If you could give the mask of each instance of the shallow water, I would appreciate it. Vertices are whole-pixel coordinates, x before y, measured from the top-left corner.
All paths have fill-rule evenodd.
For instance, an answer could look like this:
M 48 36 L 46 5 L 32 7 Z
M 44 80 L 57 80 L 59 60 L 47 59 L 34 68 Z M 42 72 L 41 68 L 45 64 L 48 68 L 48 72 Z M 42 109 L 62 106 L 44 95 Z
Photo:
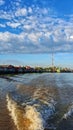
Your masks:
M 71 73 L 65 73 L 61 74 L 49 73 L 50 74 L 45 73 L 43 74 L 28 74 L 20 75 L 8 76 L 0 77 L 0 130 L 55 130 L 53 129 L 62 130 L 73 130 L 73 124 L 72 126 L 73 116 L 73 74 Z

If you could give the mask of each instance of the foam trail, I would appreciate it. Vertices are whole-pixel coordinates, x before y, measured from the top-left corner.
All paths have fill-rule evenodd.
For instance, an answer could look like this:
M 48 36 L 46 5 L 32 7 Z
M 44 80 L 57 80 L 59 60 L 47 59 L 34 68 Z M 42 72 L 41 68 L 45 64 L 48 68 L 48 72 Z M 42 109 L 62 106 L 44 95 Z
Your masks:
M 72 104 L 69 108 L 68 112 L 64 114 L 63 119 L 67 119 L 72 116 L 73 116 L 73 106 Z
M 16 125 L 18 130 L 44 130 L 43 124 L 43 120 L 40 113 L 38 112 L 34 106 L 27 105 L 24 107 L 19 106 L 13 99 L 12 101 L 12 97 L 11 99 L 10 95 L 7 95 L 7 104 L 8 102 L 7 106 L 10 112 L 10 114 L 11 116 L 14 121 L 15 125 Z
M 7 106 L 10 112 L 11 116 L 14 121 L 15 125 L 17 126 L 18 130 L 37 130 L 52 129 L 54 130 L 55 128 L 53 124 L 48 122 L 55 114 L 55 109 L 56 101 L 53 100 L 53 92 L 50 96 L 49 90 L 40 88 L 36 90 L 32 95 L 33 96 L 28 96 L 31 98 L 26 97 L 28 98 L 23 97 L 23 95 L 19 98 L 19 94 L 13 93 L 8 94 L 7 97 Z M 19 99 L 23 99 L 20 102 Z

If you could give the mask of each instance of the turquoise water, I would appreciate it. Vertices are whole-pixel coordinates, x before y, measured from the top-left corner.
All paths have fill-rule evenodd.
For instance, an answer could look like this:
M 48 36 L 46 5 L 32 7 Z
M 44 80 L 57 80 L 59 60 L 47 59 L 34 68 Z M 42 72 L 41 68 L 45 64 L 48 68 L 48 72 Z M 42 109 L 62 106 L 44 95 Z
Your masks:
M 73 124 L 72 126 L 73 116 L 73 74 L 71 73 L 46 73 L 42 74 L 25 74 L 8 76 L 4 76 L 0 77 L 0 130 L 24 130 L 68 130 L 73 130 Z M 34 123 L 28 123 L 28 120 L 24 123 L 18 123 L 18 121 L 22 122 L 21 121 L 23 114 L 25 118 L 24 121 L 28 118 L 27 117 Z M 34 113 L 34 117 L 32 121 L 32 116 Z M 19 115 L 21 115 L 20 117 L 19 119 Z

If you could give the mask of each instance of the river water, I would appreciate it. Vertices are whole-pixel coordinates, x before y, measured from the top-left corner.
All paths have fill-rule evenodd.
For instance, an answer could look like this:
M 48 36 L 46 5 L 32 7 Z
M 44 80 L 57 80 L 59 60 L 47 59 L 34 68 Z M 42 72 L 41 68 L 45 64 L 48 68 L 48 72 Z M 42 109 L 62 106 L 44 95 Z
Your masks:
M 0 79 L 0 130 L 73 130 L 73 74 L 71 73 L 43 73 L 41 74 L 29 74 L 13 75 L 1 76 Z

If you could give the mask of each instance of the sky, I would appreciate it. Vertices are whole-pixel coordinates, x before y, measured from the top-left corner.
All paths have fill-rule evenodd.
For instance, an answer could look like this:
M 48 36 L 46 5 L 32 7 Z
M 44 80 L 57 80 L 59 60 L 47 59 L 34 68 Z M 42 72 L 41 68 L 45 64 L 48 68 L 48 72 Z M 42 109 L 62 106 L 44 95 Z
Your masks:
M 43 66 L 47 66 L 52 64 L 52 52 L 54 55 L 54 64 L 57 66 L 61 66 L 68 67 L 66 66 L 73 68 L 73 0 L 0 0 L 0 64 L 7 64 L 20 65 Z

